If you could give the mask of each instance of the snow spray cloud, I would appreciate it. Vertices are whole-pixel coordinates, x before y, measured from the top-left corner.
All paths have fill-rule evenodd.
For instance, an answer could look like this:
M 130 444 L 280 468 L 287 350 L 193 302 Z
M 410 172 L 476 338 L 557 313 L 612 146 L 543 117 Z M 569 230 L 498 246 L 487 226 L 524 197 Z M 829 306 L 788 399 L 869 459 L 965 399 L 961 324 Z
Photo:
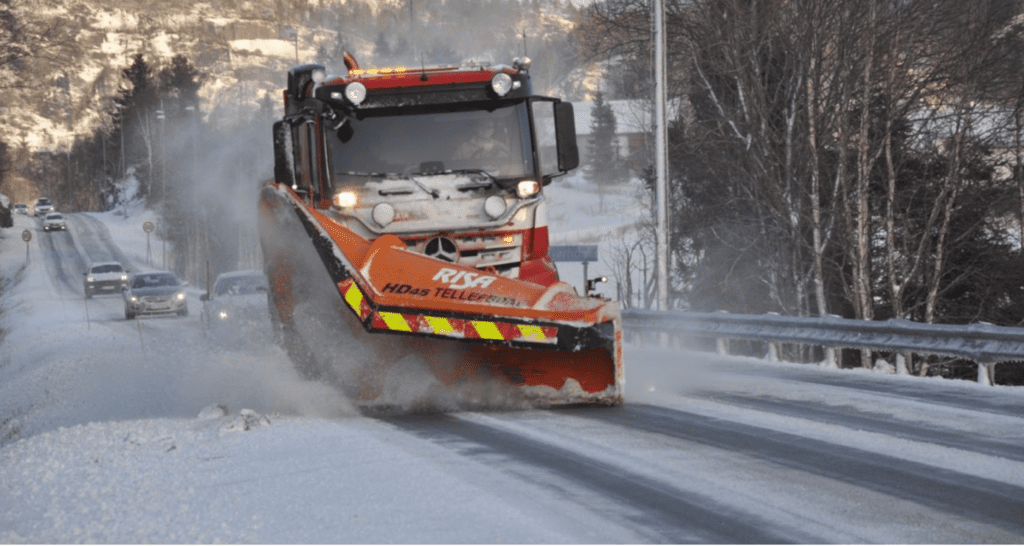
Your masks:
M 219 273 L 244 269 L 265 269 L 258 234 L 257 208 L 261 185 L 273 176 L 272 120 L 238 121 L 253 117 L 251 113 L 215 109 L 206 121 L 190 117 L 168 124 L 163 142 L 167 174 L 161 178 L 163 168 L 155 169 L 150 191 L 164 198 L 158 234 L 170 242 L 168 267 L 206 293 Z M 214 340 L 171 350 L 150 352 L 150 358 L 182 373 L 182 379 L 165 386 L 175 393 L 171 414 L 194 413 L 211 404 L 222 404 L 233 410 L 248 408 L 267 413 L 273 412 L 330 417 L 355 413 L 351 406 L 333 387 L 300 376 L 287 353 L 269 339 L 251 343 L 246 340 Z M 229 350 L 219 341 L 242 341 L 227 344 L 238 350 Z

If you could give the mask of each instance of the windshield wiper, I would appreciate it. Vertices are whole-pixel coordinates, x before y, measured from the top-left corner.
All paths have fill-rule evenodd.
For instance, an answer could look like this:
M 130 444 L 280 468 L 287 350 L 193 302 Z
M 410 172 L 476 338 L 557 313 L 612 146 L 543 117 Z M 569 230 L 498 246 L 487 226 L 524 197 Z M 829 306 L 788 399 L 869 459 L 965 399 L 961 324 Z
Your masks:
M 412 174 L 408 174 L 408 178 L 416 184 L 420 188 L 425 192 L 431 195 L 435 199 L 440 198 L 440 193 L 437 189 L 433 189 L 428 187 L 415 178 Z
M 485 170 L 477 168 L 465 168 L 463 169 L 455 169 L 447 171 L 445 173 L 458 174 L 475 174 L 482 175 L 482 178 L 474 178 L 471 183 L 464 184 L 457 187 L 458 190 L 463 191 L 488 188 L 497 181 L 496 177 Z

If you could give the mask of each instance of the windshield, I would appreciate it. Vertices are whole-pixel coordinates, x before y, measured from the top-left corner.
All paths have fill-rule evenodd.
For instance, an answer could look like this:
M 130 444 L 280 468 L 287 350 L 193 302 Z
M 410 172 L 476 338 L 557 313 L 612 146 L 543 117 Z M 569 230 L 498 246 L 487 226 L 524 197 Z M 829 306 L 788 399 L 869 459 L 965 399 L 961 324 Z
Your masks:
M 243 276 L 221 279 L 217 284 L 215 288 L 215 295 L 219 296 L 232 295 L 250 295 L 267 291 L 267 284 L 264 276 Z
M 133 284 L 133 288 L 144 288 L 166 286 L 176 286 L 180 284 L 178 280 L 175 276 L 168 274 L 140 274 L 134 278 Z
M 117 264 L 106 264 L 102 265 L 97 265 L 92 268 L 92 272 L 97 274 L 108 273 L 120 273 L 124 271 L 121 265 Z
M 497 178 L 532 177 L 533 167 L 526 103 L 502 106 L 492 111 L 482 110 L 440 111 L 402 115 L 372 115 L 359 119 L 351 118 L 339 134 L 331 131 L 327 136 L 335 187 L 348 174 L 429 174 L 452 170 L 484 170 Z

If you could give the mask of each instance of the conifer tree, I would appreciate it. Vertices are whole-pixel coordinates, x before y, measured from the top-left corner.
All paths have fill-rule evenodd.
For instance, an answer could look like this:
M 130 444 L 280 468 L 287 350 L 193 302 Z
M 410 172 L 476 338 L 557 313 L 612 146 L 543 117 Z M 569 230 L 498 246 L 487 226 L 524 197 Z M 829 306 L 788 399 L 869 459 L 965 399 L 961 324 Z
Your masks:
M 591 113 L 592 123 L 591 127 L 592 143 L 588 164 L 585 170 L 588 178 L 600 187 L 605 187 L 618 181 L 622 171 L 618 143 L 616 135 L 617 129 L 615 114 L 611 106 L 604 99 L 603 93 L 598 90 Z

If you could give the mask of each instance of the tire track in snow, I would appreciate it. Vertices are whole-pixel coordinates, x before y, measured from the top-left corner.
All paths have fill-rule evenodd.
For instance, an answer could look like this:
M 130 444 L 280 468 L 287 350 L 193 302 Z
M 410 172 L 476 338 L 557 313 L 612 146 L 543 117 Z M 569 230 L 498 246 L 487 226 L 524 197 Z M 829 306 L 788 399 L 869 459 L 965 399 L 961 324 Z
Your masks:
M 568 410 L 578 416 L 610 424 L 661 435 L 672 439 L 706 445 L 759 460 L 864 488 L 943 512 L 994 525 L 1020 537 L 1024 537 L 1024 488 L 925 464 L 793 434 L 658 406 L 641 406 L 633 405 L 620 412 L 591 412 Z
M 967 391 L 958 388 L 954 380 L 915 378 L 909 378 L 906 382 L 876 381 L 869 377 L 859 377 L 857 373 L 850 370 L 838 371 L 834 373 L 819 373 L 823 370 L 802 370 L 791 367 L 752 365 L 746 368 L 730 370 L 730 373 L 769 378 L 773 380 L 786 380 L 880 394 L 901 399 L 922 401 L 930 404 L 943 405 L 948 407 L 1015 417 L 1024 417 L 1024 397 L 1010 403 L 1005 396 L 989 397 L 975 389 Z M 945 393 L 937 394 L 934 387 L 926 390 L 918 388 L 914 383 L 927 380 L 937 381 L 951 381 Z
M 82 249 L 88 257 L 88 262 L 113 261 L 119 262 L 127 269 L 134 270 L 138 269 L 132 261 L 114 242 L 105 224 L 88 213 L 76 213 L 71 215 L 75 218 L 77 231 Z
M 1024 463 L 1024 444 L 990 439 L 959 430 L 945 429 L 921 423 L 911 424 L 894 420 L 888 415 L 870 413 L 846 406 L 839 407 L 773 397 L 713 394 L 705 395 L 698 393 L 696 396 L 717 402 L 733 405 L 764 412 L 804 419 L 846 427 L 851 429 L 868 431 L 919 442 L 931 443 L 955 449 L 995 456 Z
M 413 434 L 446 446 L 469 458 L 493 460 L 494 470 L 518 474 L 515 468 L 525 466 L 530 469 L 522 475 L 543 475 L 533 482 L 547 490 L 549 495 L 565 497 L 565 501 L 618 521 L 621 526 L 644 537 L 645 542 L 696 543 L 747 543 L 818 542 L 815 538 L 791 529 L 781 529 L 772 521 L 757 514 L 743 513 L 697 492 L 684 490 L 621 466 L 613 465 L 584 453 L 511 433 L 505 430 L 447 415 L 414 415 L 381 419 Z M 590 408 L 596 414 L 605 413 L 599 408 Z M 609 512 L 607 506 L 615 506 L 616 510 Z
M 71 233 L 66 231 L 58 232 L 44 232 L 41 227 L 36 230 L 39 241 L 39 247 L 42 251 L 45 266 L 51 278 L 60 292 L 64 294 L 64 289 L 73 294 L 82 294 L 82 286 L 77 276 L 72 276 L 70 271 L 84 271 L 85 265 L 82 257 L 76 248 Z

